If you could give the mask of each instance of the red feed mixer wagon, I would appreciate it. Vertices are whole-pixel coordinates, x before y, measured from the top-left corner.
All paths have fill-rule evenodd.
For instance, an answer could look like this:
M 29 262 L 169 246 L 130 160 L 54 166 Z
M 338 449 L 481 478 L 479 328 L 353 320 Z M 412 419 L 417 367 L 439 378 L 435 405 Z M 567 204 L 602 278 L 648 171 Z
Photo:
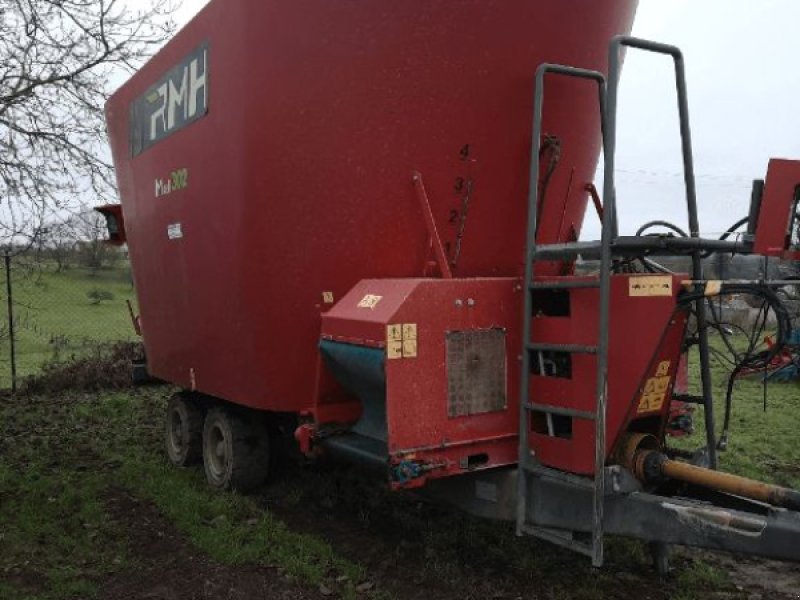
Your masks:
M 113 241 L 129 243 L 149 372 L 184 389 L 166 405 L 167 454 L 180 467 L 202 458 L 210 485 L 245 490 L 262 484 L 268 473 L 270 437 L 289 423 L 300 450 L 311 457 L 324 453 L 380 470 L 393 489 L 416 488 L 487 517 L 517 520 L 519 534 L 531 534 L 582 552 L 602 565 L 604 533 L 649 540 L 663 568 L 668 544 L 685 544 L 800 560 L 800 503 L 796 492 L 717 472 L 704 298 L 746 289 L 781 308 L 767 283 L 704 281 L 701 257 L 714 251 L 788 256 L 795 252 L 800 163 L 772 160 L 765 185 L 756 185 L 745 234 L 713 240 L 699 237 L 683 59 L 678 49 L 629 37 L 636 0 L 404 0 L 214 0 L 108 101 L 107 118 L 122 204 L 100 209 L 108 217 Z M 613 178 L 618 84 L 623 49 L 661 54 L 674 61 L 691 236 L 619 235 Z M 668 450 L 664 441 L 672 400 L 706 405 L 706 448 L 692 457 Z M 699 348 L 702 396 L 673 391 L 682 354 Z M 600 241 L 578 241 L 590 198 L 604 226 Z M 671 273 L 656 261 L 659 255 L 692 255 L 694 273 Z M 591 184 L 602 148 L 606 171 L 602 195 Z M 595 274 L 575 274 L 577 258 L 599 261 Z M 692 313 L 700 327 L 686 333 Z

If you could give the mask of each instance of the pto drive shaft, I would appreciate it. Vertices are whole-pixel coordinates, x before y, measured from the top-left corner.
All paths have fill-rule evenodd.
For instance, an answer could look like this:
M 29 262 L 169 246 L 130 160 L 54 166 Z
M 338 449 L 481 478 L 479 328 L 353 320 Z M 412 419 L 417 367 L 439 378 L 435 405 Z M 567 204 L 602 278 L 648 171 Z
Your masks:
M 800 492 L 790 489 L 726 473 L 711 470 L 686 463 L 672 460 L 657 450 L 640 450 L 635 454 L 634 471 L 637 477 L 646 482 L 656 482 L 666 478 L 684 482 L 720 491 L 795 511 L 800 511 Z

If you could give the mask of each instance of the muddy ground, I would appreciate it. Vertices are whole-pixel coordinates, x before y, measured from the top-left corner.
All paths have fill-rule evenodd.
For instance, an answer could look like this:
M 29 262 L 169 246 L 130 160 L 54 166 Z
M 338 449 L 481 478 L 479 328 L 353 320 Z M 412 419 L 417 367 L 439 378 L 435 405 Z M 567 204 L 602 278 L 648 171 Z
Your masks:
M 662 600 L 667 599 L 800 600 L 799 566 L 696 551 L 678 551 L 668 578 L 656 576 L 641 543 L 609 539 L 605 568 L 592 570 L 587 559 L 540 541 L 515 537 L 512 525 L 473 518 L 412 493 L 389 493 L 381 482 L 334 463 L 299 465 L 286 457 L 275 461 L 271 483 L 245 497 L 208 491 L 200 466 L 181 471 L 167 466 L 163 451 L 161 418 L 166 390 L 159 388 L 142 391 L 93 392 L 55 398 L 47 396 L 4 403 L 0 414 L 0 599 L 59 600 L 68 598 L 133 599 L 357 598 L 413 600 L 518 599 L 544 600 L 577 599 Z

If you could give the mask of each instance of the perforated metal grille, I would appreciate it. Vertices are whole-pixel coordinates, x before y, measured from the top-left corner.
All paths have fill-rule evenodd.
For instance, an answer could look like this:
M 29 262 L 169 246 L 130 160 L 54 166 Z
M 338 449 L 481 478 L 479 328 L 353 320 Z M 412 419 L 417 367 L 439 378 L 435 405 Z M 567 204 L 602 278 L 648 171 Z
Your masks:
M 485 329 L 481 330 L 455 331 L 446 333 L 447 372 L 448 382 L 448 416 L 455 417 L 478 414 L 505 409 L 507 405 L 506 390 L 506 356 L 505 331 L 500 329 Z

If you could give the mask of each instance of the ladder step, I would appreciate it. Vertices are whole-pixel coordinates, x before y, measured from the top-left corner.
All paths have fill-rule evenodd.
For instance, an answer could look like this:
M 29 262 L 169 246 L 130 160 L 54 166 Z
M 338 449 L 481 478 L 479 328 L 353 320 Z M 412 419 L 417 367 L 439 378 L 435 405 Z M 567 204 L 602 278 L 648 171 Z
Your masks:
M 598 350 L 597 346 L 592 346 L 568 344 L 527 343 L 527 350 L 535 352 L 543 352 L 547 351 L 571 353 L 590 354 L 596 354 Z
M 573 409 L 568 408 L 536 403 L 530 403 L 525 405 L 526 409 L 533 411 L 568 417 L 573 417 L 581 419 L 595 421 L 597 416 L 592 412 Z
M 576 540 L 570 532 L 536 526 L 528 524 L 524 524 L 522 529 L 523 533 L 539 538 L 579 553 L 589 557 L 593 557 L 593 549 L 592 545 Z
M 557 470 L 552 468 L 546 467 L 536 461 L 522 466 L 524 470 L 534 476 L 542 477 L 557 481 L 564 482 L 583 489 L 594 491 L 595 482 L 594 478 L 587 476 L 582 476 Z
M 575 289 L 598 288 L 600 287 L 599 280 L 588 281 L 584 280 L 572 281 L 567 280 L 565 281 L 541 281 L 532 283 L 530 287 L 531 290 L 542 290 Z

